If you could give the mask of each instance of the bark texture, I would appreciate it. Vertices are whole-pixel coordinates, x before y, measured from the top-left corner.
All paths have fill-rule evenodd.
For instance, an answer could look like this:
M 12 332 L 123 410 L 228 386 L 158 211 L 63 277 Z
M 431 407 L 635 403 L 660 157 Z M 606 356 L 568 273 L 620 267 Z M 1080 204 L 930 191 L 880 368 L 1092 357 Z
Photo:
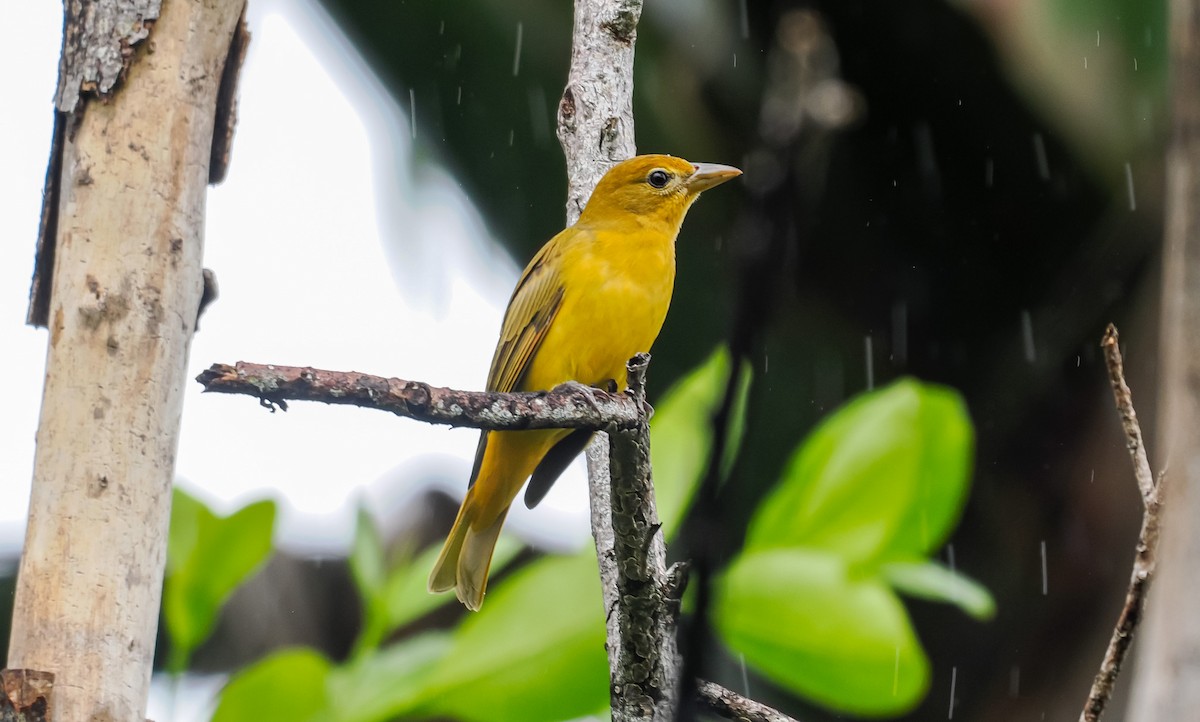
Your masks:
M 1200 488 L 1200 332 L 1200 150 L 1200 91 L 1195 82 L 1200 73 L 1200 0 L 1171 0 L 1169 4 L 1171 100 L 1171 134 L 1168 142 L 1165 245 L 1163 259 L 1159 435 L 1166 451 L 1159 467 L 1164 470 L 1168 486 L 1164 503 L 1158 580 L 1149 601 L 1129 712 L 1131 722 L 1193 719 L 1200 704 L 1200 616 L 1195 613 L 1200 594 Z
M 652 477 L 648 420 L 644 415 L 634 428 L 621 430 L 613 428 L 589 449 L 589 472 L 593 479 L 591 487 L 592 523 L 597 542 L 607 615 L 607 646 L 610 665 L 612 720 L 674 720 L 678 705 L 680 665 L 676 637 L 679 599 L 683 591 L 683 575 L 672 577 L 666 567 L 666 546 L 657 515 Z M 645 405 L 644 384 L 649 355 L 641 354 L 629 362 L 628 373 L 630 395 L 638 407 Z M 597 453 L 607 445 L 607 458 Z
M 649 465 L 649 438 L 643 423 L 642 429 L 605 436 L 598 433 L 587 450 L 592 522 L 605 598 L 613 722 L 632 720 L 669 720 L 674 719 L 680 666 L 676 652 L 673 615 L 654 617 L 661 608 L 647 603 L 647 594 L 661 595 L 665 576 L 665 546 L 657 523 Z M 571 66 L 558 111 L 557 135 L 565 153 L 568 179 L 567 224 L 574 224 L 599 179 L 611 166 L 636 154 L 632 105 L 634 48 L 642 0 L 575 0 Z M 620 489 L 612 488 L 613 474 L 627 474 Z M 641 545 L 640 562 L 628 555 L 632 548 Z M 630 598 L 630 583 L 639 588 Z
M 1135 633 L 1144 613 L 1146 598 L 1156 570 L 1158 544 L 1160 537 L 1161 482 L 1156 482 L 1150 467 L 1131 393 L 1125 379 L 1117 329 L 1110 323 L 1101 343 L 1117 410 L 1120 416 L 1128 450 L 1133 464 L 1134 476 L 1142 496 L 1144 511 L 1129 585 L 1124 603 L 1100 666 L 1080 716 L 1080 722 L 1099 722 L 1108 705 Z
M 642 0 L 575 0 L 571 62 L 568 80 L 558 110 L 557 135 L 565 153 L 568 179 L 567 224 L 574 224 L 597 182 L 613 165 L 636 154 L 632 105 L 634 49 L 637 25 L 642 9 Z
M 565 384 L 546 392 L 499 393 L 495 392 L 470 392 L 432 386 L 423 382 L 381 377 L 358 373 L 238 362 L 235 366 L 215 364 L 196 378 L 206 391 L 256 396 L 265 407 L 287 409 L 287 401 L 304 400 L 371 408 L 430 423 L 493 430 L 515 430 L 557 428 L 603 429 L 608 427 L 635 428 L 641 423 L 641 410 L 631 399 L 575 384 Z
M 67 110 L 61 149 L 51 288 L 48 296 L 49 344 L 45 385 L 38 431 L 28 529 L 16 589 L 8 665 L 54 673 L 57 720 L 143 720 L 155 643 L 186 361 L 201 294 L 201 253 L 217 90 L 244 0 L 168 0 L 149 29 L 146 3 L 70 1 L 58 103 Z M 119 43 L 117 51 L 107 39 L 140 22 L 140 47 Z M 74 91 L 112 92 L 117 76 L 124 81 L 104 102 L 69 101 Z
M 0 700 L 0 722 L 51 722 L 54 718 L 54 711 L 52 703 L 54 674 L 34 670 L 18 669 L 4 669 L 0 673 L 4 693 Z

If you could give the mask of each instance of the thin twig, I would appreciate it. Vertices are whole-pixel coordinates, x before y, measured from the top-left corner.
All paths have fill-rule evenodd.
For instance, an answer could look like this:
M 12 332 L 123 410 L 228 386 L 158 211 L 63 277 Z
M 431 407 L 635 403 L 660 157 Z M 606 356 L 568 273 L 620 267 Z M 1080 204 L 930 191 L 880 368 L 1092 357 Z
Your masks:
M 703 680 L 696 680 L 695 684 L 697 701 L 712 712 L 725 719 L 741 722 L 798 722 L 794 719 L 768 706 L 750 699 L 717 684 Z
M 1143 498 L 1144 512 L 1131 577 L 1124 604 L 1080 718 L 1080 722 L 1098 722 L 1107 706 L 1122 664 L 1132 642 L 1133 635 L 1143 615 L 1146 595 L 1155 571 L 1162 487 L 1161 479 L 1156 483 L 1149 465 L 1130 391 L 1125 381 L 1117 329 L 1110 323 L 1101 342 L 1117 409 L 1120 415 L 1137 482 Z
M 1116 405 L 1121 417 L 1122 426 L 1126 439 L 1126 447 L 1133 463 L 1135 476 L 1145 505 L 1149 506 L 1156 497 L 1156 486 L 1145 449 L 1138 419 L 1132 403 L 1131 392 L 1125 380 L 1123 370 L 1123 359 L 1120 351 L 1118 333 L 1115 325 L 1109 324 L 1101 343 L 1103 350 Z
M 584 429 L 633 428 L 640 424 L 641 408 L 625 395 L 613 395 L 576 384 L 563 385 L 546 392 L 499 393 L 462 391 L 434 386 L 421 382 L 357 373 L 239 362 L 234 366 L 216 363 L 196 378 L 207 391 L 255 396 L 265 407 L 287 409 L 287 401 L 303 400 L 370 408 L 425 422 L 490 430 L 514 430 L 560 428 Z

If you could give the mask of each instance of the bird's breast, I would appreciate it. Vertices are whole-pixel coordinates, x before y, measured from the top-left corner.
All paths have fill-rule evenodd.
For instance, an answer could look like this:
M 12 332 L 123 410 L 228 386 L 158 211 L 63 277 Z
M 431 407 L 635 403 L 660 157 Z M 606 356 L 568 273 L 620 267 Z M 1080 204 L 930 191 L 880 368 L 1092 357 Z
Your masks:
M 529 379 L 532 388 L 548 388 L 571 379 L 594 386 L 613 378 L 624 387 L 626 361 L 636 353 L 649 351 L 662 326 L 670 304 L 675 275 L 674 238 L 639 238 L 630 233 L 605 238 L 602 233 L 591 244 L 582 244 L 564 257 L 563 277 L 564 293 L 562 305 L 534 362 Z M 558 358 L 544 358 L 548 352 Z

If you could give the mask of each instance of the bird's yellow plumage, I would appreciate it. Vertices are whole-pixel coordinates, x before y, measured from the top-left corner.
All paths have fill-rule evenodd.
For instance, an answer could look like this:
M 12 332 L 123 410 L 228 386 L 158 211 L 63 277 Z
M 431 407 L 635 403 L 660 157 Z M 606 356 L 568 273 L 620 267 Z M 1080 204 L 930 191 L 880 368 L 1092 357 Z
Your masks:
M 730 166 L 692 163 L 666 155 L 644 155 L 617 164 L 601 179 L 577 222 L 551 239 L 526 267 L 509 302 L 488 378 L 487 390 L 503 392 L 545 390 L 572 380 L 589 386 L 626 388 L 625 363 L 637 353 L 648 351 L 660 331 L 670 303 L 675 275 L 675 240 L 687 210 L 702 191 L 741 174 Z M 525 503 L 534 506 L 563 468 L 586 444 L 587 434 L 564 429 L 514 432 L 482 432 L 470 484 L 453 527 L 430 576 L 429 587 L 433 593 L 454 588 L 459 600 L 474 611 L 482 604 L 493 549 L 509 507 L 528 477 L 533 476 Z

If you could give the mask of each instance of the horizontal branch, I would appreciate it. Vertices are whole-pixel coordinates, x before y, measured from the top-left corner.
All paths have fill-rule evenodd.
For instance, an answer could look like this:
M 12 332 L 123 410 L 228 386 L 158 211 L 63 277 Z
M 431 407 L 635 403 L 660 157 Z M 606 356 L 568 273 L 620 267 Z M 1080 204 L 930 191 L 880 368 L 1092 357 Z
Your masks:
M 703 680 L 696 680 L 696 695 L 701 704 L 714 713 L 723 718 L 740 722 L 797 722 L 797 720 L 761 703 L 747 698 L 715 683 Z
M 557 428 L 601 430 L 635 428 L 640 421 L 640 409 L 633 399 L 574 383 L 561 385 L 549 391 L 509 393 L 463 391 L 434 386 L 421 382 L 357 373 L 239 362 L 235 365 L 215 364 L 195 378 L 209 392 L 249 395 L 258 398 L 261 404 L 273 411 L 276 406 L 286 411 L 288 401 L 302 400 L 370 408 L 429 423 L 490 430 L 519 430 Z

